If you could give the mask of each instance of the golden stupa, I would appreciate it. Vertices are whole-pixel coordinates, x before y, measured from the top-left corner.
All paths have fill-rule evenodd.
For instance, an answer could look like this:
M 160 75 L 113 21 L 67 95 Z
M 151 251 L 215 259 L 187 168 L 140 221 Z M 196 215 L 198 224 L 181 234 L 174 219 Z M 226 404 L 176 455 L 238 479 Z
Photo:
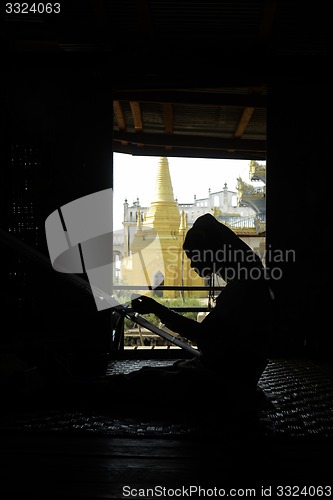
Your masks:
M 136 230 L 130 248 L 131 254 L 123 260 L 122 273 L 124 282 L 128 285 L 144 286 L 146 290 L 138 293 L 161 295 L 166 298 L 180 297 L 180 290 L 154 290 L 158 286 L 172 287 L 187 286 L 203 286 L 205 282 L 190 267 L 189 262 L 182 248 L 183 242 L 188 228 L 187 219 L 184 212 L 179 215 L 179 209 L 174 197 L 168 161 L 167 157 L 161 157 L 158 164 L 155 188 L 149 208 L 144 219 L 138 214 Z M 186 295 L 202 295 L 202 291 L 196 292 L 186 292 Z M 147 287 L 153 290 L 147 292 Z

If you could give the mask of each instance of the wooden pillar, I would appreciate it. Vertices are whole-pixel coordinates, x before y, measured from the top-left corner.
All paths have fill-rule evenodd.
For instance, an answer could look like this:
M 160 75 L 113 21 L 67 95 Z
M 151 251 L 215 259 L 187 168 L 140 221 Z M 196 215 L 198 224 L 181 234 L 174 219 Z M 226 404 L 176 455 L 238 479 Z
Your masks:
M 273 79 L 269 84 L 267 127 L 268 142 L 267 153 L 267 247 L 268 253 L 267 262 L 277 278 L 273 282 L 279 307 L 280 321 L 275 344 L 276 352 L 297 355 L 309 354 L 315 357 L 331 357 L 333 344 L 329 328 L 329 317 L 328 288 L 330 284 L 331 268 L 331 258 L 329 245 L 330 195 L 329 173 L 332 168 L 332 160 L 328 152 L 332 142 L 332 122 L 326 120 L 325 116 L 332 116 L 332 102 L 328 97 L 331 92 L 331 87 L 323 82 L 309 78 L 305 72 L 295 78 L 278 76 Z

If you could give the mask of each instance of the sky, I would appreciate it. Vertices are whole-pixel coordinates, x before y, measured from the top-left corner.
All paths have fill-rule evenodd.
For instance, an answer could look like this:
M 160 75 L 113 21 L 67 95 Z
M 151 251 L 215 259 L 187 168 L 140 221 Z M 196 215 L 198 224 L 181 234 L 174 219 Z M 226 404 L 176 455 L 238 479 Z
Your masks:
M 245 182 L 251 183 L 249 176 L 249 170 L 250 160 L 205 159 L 199 158 L 183 158 L 169 157 L 168 161 L 174 196 L 180 203 L 192 203 L 195 195 L 198 199 L 207 197 L 209 188 L 212 192 L 221 191 L 226 181 L 229 190 L 236 191 L 237 178 L 241 177 Z M 149 206 L 152 200 L 160 157 L 133 156 L 126 154 L 114 153 L 114 187 L 113 198 L 114 216 L 113 220 L 114 230 L 122 229 L 123 211 L 123 205 L 126 198 L 130 206 L 138 197 L 141 206 Z M 261 165 L 266 162 L 258 161 Z

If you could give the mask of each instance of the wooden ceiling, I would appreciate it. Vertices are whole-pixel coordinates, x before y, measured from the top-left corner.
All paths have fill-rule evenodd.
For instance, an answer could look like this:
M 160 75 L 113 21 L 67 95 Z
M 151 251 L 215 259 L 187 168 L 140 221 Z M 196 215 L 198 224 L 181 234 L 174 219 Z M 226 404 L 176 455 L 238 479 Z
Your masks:
M 27 57 L 36 54 L 44 56 L 43 67 L 68 59 L 88 71 L 96 63 L 105 77 L 103 85 L 110 85 L 113 103 L 113 139 L 114 151 L 133 155 L 178 156 L 264 160 L 266 156 L 266 142 L 267 102 L 270 82 L 277 77 L 287 74 L 293 78 L 306 74 L 310 77 L 327 72 L 332 58 L 333 40 L 332 19 L 328 3 L 313 4 L 299 1 L 257 0 L 73 0 L 61 3 L 60 14 L 2 14 L 3 28 L 1 38 L 3 51 L 15 58 L 19 54 Z
M 265 159 L 266 149 L 266 89 L 264 85 L 260 88 L 221 88 L 213 89 L 201 88 L 195 89 L 128 91 L 114 91 L 114 150 L 118 152 L 142 155 L 169 156 L 183 156 L 221 158 Z

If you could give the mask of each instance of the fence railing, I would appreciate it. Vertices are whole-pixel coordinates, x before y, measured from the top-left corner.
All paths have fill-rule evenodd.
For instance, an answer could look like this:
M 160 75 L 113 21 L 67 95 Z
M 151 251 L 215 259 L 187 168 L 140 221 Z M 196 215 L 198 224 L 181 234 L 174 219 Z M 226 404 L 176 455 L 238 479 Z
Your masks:
M 215 286 L 211 287 L 205 286 L 157 286 L 153 288 L 149 286 L 145 286 L 139 285 L 135 286 L 131 285 L 115 285 L 114 291 L 147 291 L 177 291 L 181 292 L 202 291 L 208 294 L 207 296 L 201 298 L 208 298 L 209 292 L 218 292 L 222 290 L 224 286 Z M 112 330 L 111 351 L 123 351 L 125 346 L 125 318 L 116 311 L 113 312 L 112 319 Z M 179 313 L 192 312 L 209 312 L 210 308 L 207 303 L 207 306 L 203 305 L 193 306 L 172 306 L 174 305 L 167 306 L 172 310 Z M 138 336 L 142 342 L 143 337 L 139 325 L 138 326 Z M 127 308 L 128 313 L 132 312 L 132 308 L 128 307 Z M 152 333 L 152 336 L 157 335 Z

